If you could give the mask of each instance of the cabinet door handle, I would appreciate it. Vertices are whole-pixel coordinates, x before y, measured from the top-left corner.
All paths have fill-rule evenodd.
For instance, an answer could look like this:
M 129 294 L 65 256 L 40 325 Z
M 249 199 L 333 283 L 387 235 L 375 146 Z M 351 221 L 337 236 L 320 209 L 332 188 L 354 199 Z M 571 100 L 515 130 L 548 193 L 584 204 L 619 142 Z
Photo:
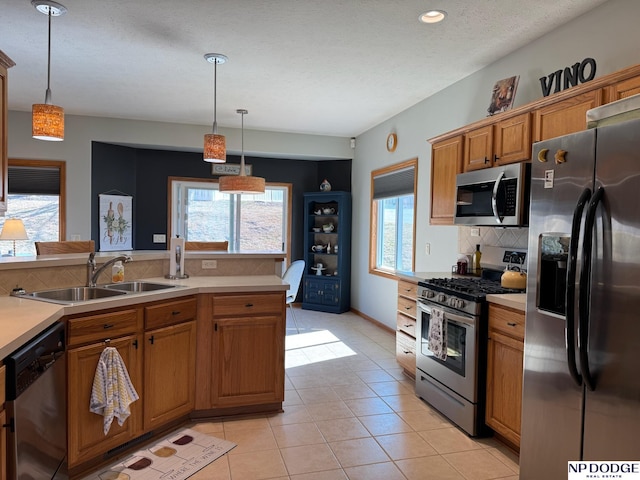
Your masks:
M 489 158 L 485 156 L 484 158 L 484 162 L 485 164 L 489 163 Z
M 137 348 L 138 350 L 138 341 L 137 339 L 132 342 L 134 343 L 132 343 L 136 350 Z
M 500 158 L 497 154 L 496 154 L 494 154 L 494 164 L 496 161 L 497 163 Z
M 517 324 L 513 322 L 507 322 L 507 325 L 513 327 L 515 327 Z
M 154 342 L 154 337 L 153 335 L 149 338 L 150 344 L 152 344 L 153 346 Z
M 109 329 L 115 326 L 112 324 L 104 324 L 103 327 L 104 330 Z
M 171 314 L 175 316 L 180 314 L 182 312 L 178 311 L 172 311 Z

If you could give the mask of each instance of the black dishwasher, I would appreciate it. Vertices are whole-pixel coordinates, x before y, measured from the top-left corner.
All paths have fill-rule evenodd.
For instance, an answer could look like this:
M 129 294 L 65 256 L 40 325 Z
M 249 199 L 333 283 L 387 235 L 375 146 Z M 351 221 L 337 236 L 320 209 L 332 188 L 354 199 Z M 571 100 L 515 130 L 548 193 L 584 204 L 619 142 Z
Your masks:
M 68 478 L 66 459 L 66 376 L 65 327 L 63 323 L 56 323 L 35 337 L 10 355 L 5 360 L 7 371 L 6 392 L 9 433 L 9 469 L 11 477 L 20 480 L 62 480 Z

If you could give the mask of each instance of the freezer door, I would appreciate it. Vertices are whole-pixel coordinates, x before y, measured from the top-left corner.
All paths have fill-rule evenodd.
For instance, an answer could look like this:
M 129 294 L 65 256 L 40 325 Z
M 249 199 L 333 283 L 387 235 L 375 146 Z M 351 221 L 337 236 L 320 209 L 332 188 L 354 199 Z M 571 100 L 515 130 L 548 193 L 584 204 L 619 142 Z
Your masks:
M 620 124 L 599 128 L 597 134 L 596 186 L 604 187 L 604 195 L 596 213 L 591 281 L 589 345 L 589 369 L 593 378 L 595 391 L 587 391 L 585 406 L 584 460 L 626 460 L 640 458 L 640 448 L 637 437 L 640 430 L 640 376 L 638 372 L 640 361 L 640 196 L 640 120 L 633 120 Z
M 580 460 L 582 427 L 583 389 L 579 380 L 571 376 L 565 339 L 567 320 L 566 309 L 567 269 L 571 239 L 575 248 L 581 248 L 580 235 L 571 236 L 574 213 L 579 200 L 586 190 L 588 195 L 592 188 L 594 171 L 595 131 L 587 131 L 534 144 L 532 158 L 531 201 L 529 237 L 527 298 L 520 463 L 520 480 L 561 479 L 567 476 L 567 460 Z M 580 221 L 585 216 L 578 211 L 577 217 Z M 572 344 L 576 346 L 574 325 Z M 577 312 L 577 302 L 570 312 Z M 574 370 L 579 371 L 579 364 L 575 364 Z M 567 286 L 575 287 L 577 280 Z M 578 260 L 576 270 L 581 268 Z

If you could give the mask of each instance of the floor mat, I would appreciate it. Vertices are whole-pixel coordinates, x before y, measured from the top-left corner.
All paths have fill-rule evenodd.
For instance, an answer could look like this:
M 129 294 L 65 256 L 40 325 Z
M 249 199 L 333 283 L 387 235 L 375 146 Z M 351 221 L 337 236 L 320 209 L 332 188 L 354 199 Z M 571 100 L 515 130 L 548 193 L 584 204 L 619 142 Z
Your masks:
M 185 428 L 169 435 L 160 440 L 150 447 L 136 452 L 130 456 L 83 478 L 83 480 L 182 480 L 186 479 L 235 447 L 235 443 Z

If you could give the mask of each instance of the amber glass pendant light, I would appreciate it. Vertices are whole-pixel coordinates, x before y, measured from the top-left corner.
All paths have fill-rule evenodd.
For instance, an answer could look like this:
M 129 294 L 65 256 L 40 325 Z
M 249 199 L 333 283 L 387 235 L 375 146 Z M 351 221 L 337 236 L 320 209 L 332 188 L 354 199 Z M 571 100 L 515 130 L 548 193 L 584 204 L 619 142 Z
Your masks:
M 48 48 L 47 71 L 47 86 L 44 104 L 32 104 L 32 136 L 36 139 L 51 141 L 60 141 L 64 140 L 64 108 L 52 104 L 50 84 L 51 48 L 51 17 L 64 15 L 67 11 L 64 6 L 56 2 L 48 0 L 32 0 L 32 5 L 40 12 L 48 16 Z
M 259 194 L 265 192 L 265 179 L 261 177 L 247 176 L 245 170 L 244 147 L 244 115 L 249 113 L 246 109 L 239 109 L 235 111 L 242 116 L 242 146 L 240 166 L 240 170 L 238 175 L 233 175 L 223 176 L 219 178 L 219 191 L 223 193 L 232 194 Z
M 207 53 L 204 56 L 207 61 L 214 64 L 214 78 L 213 113 L 214 113 L 212 134 L 205 134 L 204 141 L 204 161 L 215 163 L 226 163 L 226 140 L 223 135 L 219 135 L 217 130 L 216 107 L 216 98 L 217 90 L 216 86 L 217 80 L 217 65 L 225 63 L 228 59 L 225 55 L 214 53 Z

